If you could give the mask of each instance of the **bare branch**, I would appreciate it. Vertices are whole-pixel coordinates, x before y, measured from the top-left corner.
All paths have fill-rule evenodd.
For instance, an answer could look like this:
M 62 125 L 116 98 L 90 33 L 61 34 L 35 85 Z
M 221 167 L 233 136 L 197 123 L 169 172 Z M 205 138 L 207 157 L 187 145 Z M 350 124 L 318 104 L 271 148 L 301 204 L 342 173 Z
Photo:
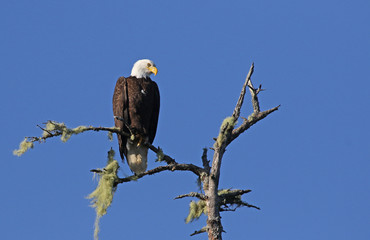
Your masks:
M 248 118 L 249 119 L 243 118 L 243 123 L 237 128 L 232 131 L 232 133 L 231 137 L 227 143 L 228 144 L 229 144 L 241 134 L 248 129 L 253 125 L 259 121 L 263 119 L 273 112 L 279 109 L 280 105 L 271 109 L 261 112 L 255 112 L 251 114 Z
M 30 142 L 44 142 L 49 138 L 60 136 L 64 133 L 61 131 L 56 130 L 52 131 L 49 131 L 39 125 L 37 125 L 39 128 L 48 133 L 48 135 L 40 137 L 26 137 L 28 138 Z M 98 127 L 88 126 L 84 129 L 84 133 L 86 131 L 108 131 L 114 133 L 120 134 L 125 136 L 130 137 L 130 134 L 127 133 L 122 131 L 118 128 L 114 127 Z M 50 122 L 52 121 L 47 121 Z
M 90 172 L 97 173 L 101 173 L 104 171 L 100 169 L 91 169 Z
M 192 236 L 196 235 L 202 233 L 203 233 L 207 231 L 207 227 L 206 226 L 201 229 L 197 231 L 196 231 L 189 236 Z
M 233 117 L 234 117 L 236 121 L 239 118 L 240 114 L 240 110 L 242 106 L 243 103 L 246 90 L 246 86 L 248 85 L 249 86 L 250 79 L 254 71 L 254 64 L 253 62 L 248 73 L 240 95 L 233 113 Z
M 235 210 L 241 207 L 244 206 L 251 208 L 254 208 L 258 210 L 260 210 L 260 208 L 256 206 L 252 205 L 242 201 L 239 202 L 241 203 L 236 204 L 236 206 L 232 208 L 231 207 L 227 205 L 223 205 L 223 207 L 220 207 L 220 212 L 227 211 L 234 211 L 232 212 L 237 211 Z
M 262 91 L 265 91 L 265 89 L 260 88 L 263 86 L 260 84 L 258 89 L 256 90 L 256 94 L 257 94 Z
M 48 130 L 44 128 L 39 125 L 36 126 L 38 127 L 42 130 L 46 132 L 51 136 L 54 134 L 52 133 Z
M 220 212 L 229 211 L 234 211 L 232 212 L 236 211 L 237 207 L 233 208 L 231 208 L 227 206 L 226 207 L 222 208 L 224 207 L 220 207 Z
M 259 101 L 257 96 L 260 91 L 262 91 L 261 86 L 261 84 L 258 89 L 256 89 L 254 88 L 251 80 L 249 82 L 248 80 L 248 85 L 251 95 L 252 99 L 252 103 L 255 114 L 256 113 L 260 112 L 260 110 Z
M 117 182 L 117 184 L 128 182 L 139 179 L 147 175 L 151 175 L 164 171 L 188 171 L 192 172 L 198 176 L 199 176 L 206 171 L 204 169 L 192 164 L 180 164 L 175 162 L 164 166 L 160 166 L 137 175 L 133 175 L 125 178 L 119 178 Z
M 234 190 L 228 190 L 220 195 L 220 211 L 234 211 L 238 208 L 244 206 L 246 206 L 250 208 L 255 208 L 259 210 L 261 209 L 258 207 L 242 201 L 241 196 L 244 194 L 251 192 L 251 190 L 242 190 L 236 189 Z
M 256 206 L 242 201 L 240 204 L 240 206 L 245 206 L 250 208 L 254 208 L 260 210 L 262 210 L 260 208 Z
M 210 161 L 207 158 L 207 153 L 208 149 L 207 148 L 203 148 L 202 161 L 204 169 L 207 171 L 208 174 L 210 170 L 210 164 L 209 166 Z
M 195 197 L 201 200 L 206 200 L 207 198 L 207 196 L 201 193 L 193 192 L 191 192 L 187 194 L 180 195 L 174 198 L 175 199 L 180 199 L 186 197 Z
M 37 142 L 41 143 L 46 141 L 49 138 L 55 137 L 63 135 L 63 131 L 56 129 L 52 131 L 50 131 L 44 128 L 39 125 L 37 125 L 40 129 L 48 133 L 47 134 L 47 135 L 40 137 L 27 137 L 29 143 L 30 142 Z M 116 127 L 100 127 L 86 126 L 83 131 L 83 132 L 88 131 L 107 131 L 113 133 L 119 134 L 130 138 L 131 134 L 123 131 Z M 163 159 L 167 164 L 173 164 L 177 162 L 174 159 L 169 156 L 164 154 Z M 148 146 L 147 147 L 157 154 L 160 150 L 158 146 L 158 148 L 147 142 L 142 145 Z M 53 123 L 53 121 L 49 121 L 45 124 L 49 123 Z
M 175 160 L 171 157 L 165 154 L 163 156 L 163 160 L 168 164 L 177 164 Z M 144 145 L 148 147 L 150 149 L 155 153 L 158 154 L 161 150 L 158 146 L 158 148 L 147 142 Z

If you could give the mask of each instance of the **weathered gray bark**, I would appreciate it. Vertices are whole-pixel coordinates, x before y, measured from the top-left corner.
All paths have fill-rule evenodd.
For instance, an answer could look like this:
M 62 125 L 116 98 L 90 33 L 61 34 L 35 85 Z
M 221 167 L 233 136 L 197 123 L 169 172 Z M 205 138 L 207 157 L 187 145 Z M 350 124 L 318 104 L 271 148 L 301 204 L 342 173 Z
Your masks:
M 223 227 L 221 222 L 220 209 L 221 211 L 220 198 L 218 194 L 219 190 L 218 188 L 219 184 L 220 172 L 222 160 L 224 154 L 227 146 L 242 133 L 255 123 L 264 118 L 269 114 L 279 109 L 279 106 L 276 107 L 261 113 L 260 110 L 257 94 L 262 90 L 261 86 L 257 89 L 254 88 L 250 78 L 252 76 L 254 68 L 254 64 L 252 64 L 247 76 L 237 103 L 232 116 L 234 123 L 238 120 L 246 91 L 246 87 L 248 87 L 252 96 L 252 103 L 254 111 L 246 120 L 244 117 L 244 121 L 238 128 L 234 129 L 234 125 L 230 128 L 227 124 L 221 126 L 220 133 L 224 135 L 223 139 L 219 137 L 214 146 L 214 153 L 209 176 L 203 178 L 203 187 L 206 194 L 208 213 L 207 225 L 208 239 L 211 240 L 221 240 L 222 238 Z

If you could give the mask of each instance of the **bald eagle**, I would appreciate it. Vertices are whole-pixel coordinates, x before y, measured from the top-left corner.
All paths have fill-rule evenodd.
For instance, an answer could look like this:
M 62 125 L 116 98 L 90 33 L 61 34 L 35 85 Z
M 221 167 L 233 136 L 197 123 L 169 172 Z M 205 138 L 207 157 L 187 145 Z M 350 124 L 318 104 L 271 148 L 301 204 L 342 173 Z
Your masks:
M 113 99 L 113 111 L 115 119 L 115 126 L 136 137 L 131 138 L 118 134 L 119 149 L 122 160 L 126 157 L 129 167 L 135 174 L 139 174 L 145 172 L 147 168 L 147 161 L 148 147 L 145 146 L 144 142 L 152 143 L 155 138 L 158 120 L 160 104 L 160 96 L 157 84 L 149 78 L 153 72 L 155 76 L 158 71 L 155 64 L 150 59 L 144 59 L 136 62 L 133 67 L 131 72 L 131 76 L 127 77 L 120 77 L 117 81 L 114 92 Z

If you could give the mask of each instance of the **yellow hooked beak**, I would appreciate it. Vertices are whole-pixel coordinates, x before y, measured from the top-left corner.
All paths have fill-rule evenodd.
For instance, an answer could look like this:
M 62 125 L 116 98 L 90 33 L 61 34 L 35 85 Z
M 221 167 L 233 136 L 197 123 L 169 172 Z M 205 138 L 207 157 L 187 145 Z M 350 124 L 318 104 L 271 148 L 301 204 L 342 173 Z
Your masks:
M 155 66 L 152 66 L 148 67 L 148 68 L 150 72 L 154 73 L 154 75 L 157 75 L 158 70 Z

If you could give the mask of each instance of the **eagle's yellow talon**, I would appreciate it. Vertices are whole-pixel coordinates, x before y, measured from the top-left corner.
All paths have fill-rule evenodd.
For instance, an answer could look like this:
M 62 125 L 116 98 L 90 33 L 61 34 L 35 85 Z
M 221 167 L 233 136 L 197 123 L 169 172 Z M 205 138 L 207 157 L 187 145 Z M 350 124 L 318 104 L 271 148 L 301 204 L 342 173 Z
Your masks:
M 139 138 L 137 145 L 139 147 L 141 144 L 143 140 L 143 139 L 140 135 Z

